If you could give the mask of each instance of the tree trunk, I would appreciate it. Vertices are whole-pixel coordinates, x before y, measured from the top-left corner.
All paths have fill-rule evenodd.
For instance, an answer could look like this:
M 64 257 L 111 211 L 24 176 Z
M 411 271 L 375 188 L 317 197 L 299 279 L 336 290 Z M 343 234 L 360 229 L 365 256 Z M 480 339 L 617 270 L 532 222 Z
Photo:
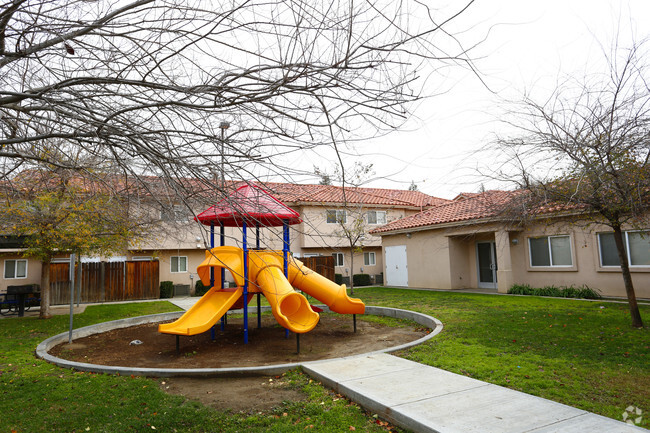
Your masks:
M 46 258 L 48 259 L 42 261 L 41 278 L 40 286 L 41 290 L 40 296 L 41 298 L 40 311 L 39 318 L 44 319 L 48 319 L 52 317 L 50 307 L 51 301 L 50 278 L 50 266 L 51 258 Z
M 616 245 L 626 292 L 632 321 L 632 326 L 638 328 L 642 328 L 643 324 L 636 298 L 632 280 L 630 272 L 628 259 L 621 228 L 619 224 L 613 224 L 614 233 L 614 237 Z
M 354 283 L 353 279 L 354 275 L 354 247 L 351 247 L 350 250 L 351 254 L 350 261 L 350 292 L 352 296 L 354 293 Z

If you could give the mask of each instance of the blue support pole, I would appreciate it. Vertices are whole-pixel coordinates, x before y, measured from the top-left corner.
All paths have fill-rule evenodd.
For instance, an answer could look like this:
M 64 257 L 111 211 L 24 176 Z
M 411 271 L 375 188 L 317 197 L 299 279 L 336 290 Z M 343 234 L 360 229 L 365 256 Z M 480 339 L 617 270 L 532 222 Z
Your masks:
M 284 274 L 288 279 L 288 264 L 289 242 L 289 229 L 288 220 L 283 220 L 283 252 Z
M 261 293 L 258 292 L 256 295 L 257 301 L 257 328 L 260 329 L 261 327 Z M 256 249 L 260 251 L 260 227 L 259 223 L 256 223 Z
M 220 223 L 220 246 L 225 246 L 225 228 L 223 224 L 224 223 Z M 224 284 L 225 280 L 225 269 L 223 266 L 221 269 L 221 289 L 225 288 Z
M 288 264 L 289 242 L 289 229 L 288 220 L 284 219 L 283 222 L 283 255 L 284 275 L 288 280 Z M 285 328 L 285 338 L 289 338 L 289 330 Z
M 214 223 L 210 223 L 210 248 L 211 250 L 215 247 L 214 242 Z M 210 287 L 214 287 L 215 281 L 214 269 L 212 266 L 210 269 Z
M 244 280 L 243 297 L 244 301 L 243 303 L 244 325 L 244 344 L 248 344 L 248 281 L 249 277 L 248 272 L 248 259 L 247 236 L 247 225 L 245 220 L 242 225 L 243 239 L 244 267 Z
M 220 246 L 224 246 L 225 244 L 225 228 L 222 222 L 220 222 Z M 221 289 L 224 289 L 225 285 L 225 268 L 222 267 L 220 271 L 221 278 L 221 282 L 220 285 Z M 225 329 L 226 320 L 227 320 L 226 316 L 227 312 L 221 318 L 221 331 L 223 332 Z

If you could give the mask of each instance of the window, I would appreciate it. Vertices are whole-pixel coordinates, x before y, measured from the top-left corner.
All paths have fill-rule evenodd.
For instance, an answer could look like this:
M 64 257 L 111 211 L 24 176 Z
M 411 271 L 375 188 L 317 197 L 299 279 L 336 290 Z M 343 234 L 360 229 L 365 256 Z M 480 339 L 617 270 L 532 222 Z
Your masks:
M 5 260 L 4 277 L 6 279 L 18 279 L 27 277 L 27 260 Z
M 187 272 L 187 257 L 185 256 L 172 256 L 171 259 L 171 272 L 174 273 Z
M 189 220 L 189 215 L 188 210 L 184 206 L 178 205 L 174 205 L 170 207 L 163 207 L 161 210 L 160 219 L 163 221 L 185 221 Z
M 368 224 L 386 224 L 386 211 L 368 211 L 367 214 L 367 220 Z
M 334 266 L 336 267 L 340 267 L 344 266 L 344 257 L 343 253 L 333 253 L 332 255 L 334 258 Z
M 565 267 L 573 265 L 572 260 L 571 244 L 570 237 L 565 234 L 560 236 L 549 236 L 534 238 L 529 238 L 530 264 L 533 267 Z
M 341 223 L 346 223 L 346 211 L 344 210 L 327 210 L 326 213 L 326 219 L 328 224 Z
M 623 241 L 630 266 L 650 266 L 650 231 L 635 231 L 633 232 L 623 232 Z M 598 235 L 601 266 L 605 267 L 610 266 L 620 266 L 620 263 L 614 237 L 614 233 L 599 233 Z
M 376 257 L 374 252 L 364 252 L 364 265 L 367 266 L 372 266 L 376 265 Z

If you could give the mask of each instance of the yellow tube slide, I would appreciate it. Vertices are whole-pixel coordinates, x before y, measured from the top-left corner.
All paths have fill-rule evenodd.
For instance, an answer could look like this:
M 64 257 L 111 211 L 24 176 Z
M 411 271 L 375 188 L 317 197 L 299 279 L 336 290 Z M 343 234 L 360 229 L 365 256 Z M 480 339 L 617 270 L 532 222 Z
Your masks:
M 340 314 L 364 314 L 365 310 L 365 304 L 359 299 L 348 297 L 345 284 L 339 285 L 303 265 L 303 263 L 291 258 L 289 268 L 289 280 L 293 286 L 301 290 L 329 306 L 330 310 Z
M 305 333 L 311 331 L 317 324 L 319 320 L 319 314 L 314 312 L 305 297 L 295 291 L 283 274 L 283 258 L 274 252 L 260 251 L 249 251 L 249 277 L 259 288 L 270 303 L 274 317 L 280 325 L 296 333 Z

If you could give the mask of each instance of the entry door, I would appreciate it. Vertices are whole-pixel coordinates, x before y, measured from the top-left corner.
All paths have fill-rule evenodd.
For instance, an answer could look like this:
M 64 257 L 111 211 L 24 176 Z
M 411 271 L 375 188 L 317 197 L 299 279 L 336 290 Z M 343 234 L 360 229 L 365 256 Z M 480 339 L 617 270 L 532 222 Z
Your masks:
M 386 284 L 388 286 L 408 287 L 408 275 L 407 262 L 406 245 L 395 246 L 385 247 Z
M 497 272 L 496 249 L 494 242 L 476 242 L 478 278 L 478 288 L 497 288 Z

